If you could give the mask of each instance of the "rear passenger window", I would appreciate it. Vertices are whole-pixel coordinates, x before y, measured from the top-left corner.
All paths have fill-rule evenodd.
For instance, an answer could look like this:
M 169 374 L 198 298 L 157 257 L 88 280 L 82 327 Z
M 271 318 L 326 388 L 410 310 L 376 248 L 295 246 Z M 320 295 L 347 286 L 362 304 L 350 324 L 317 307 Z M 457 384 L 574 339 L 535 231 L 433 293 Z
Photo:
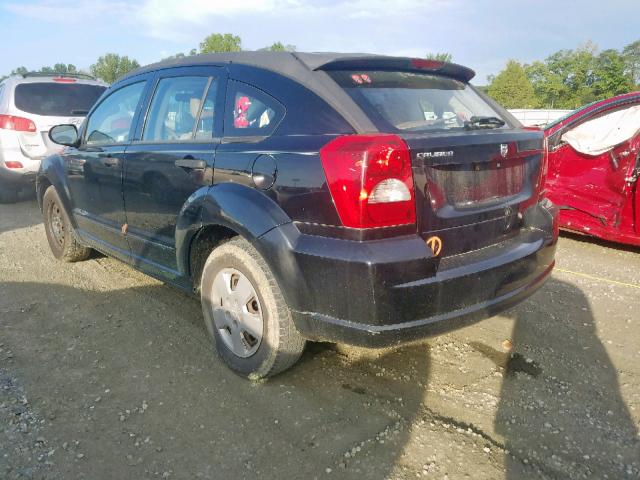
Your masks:
M 144 141 L 187 141 L 197 138 L 212 138 L 215 98 L 215 92 L 217 83 L 208 77 L 185 77 L 167 77 L 159 81 L 151 104 L 142 139 Z
M 264 136 L 272 133 L 284 116 L 285 111 L 283 106 L 274 98 L 262 91 L 242 82 L 234 81 L 229 81 L 229 88 L 227 94 L 227 107 L 225 115 L 224 130 L 226 136 Z

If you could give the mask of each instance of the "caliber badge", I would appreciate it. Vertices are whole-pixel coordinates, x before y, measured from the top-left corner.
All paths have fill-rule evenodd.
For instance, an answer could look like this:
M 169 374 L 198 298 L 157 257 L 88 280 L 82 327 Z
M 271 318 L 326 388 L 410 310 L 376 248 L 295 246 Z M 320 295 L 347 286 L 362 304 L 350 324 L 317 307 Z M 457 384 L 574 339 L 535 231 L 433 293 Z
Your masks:
M 430 236 L 426 241 L 427 244 L 431 249 L 434 255 L 434 256 L 438 256 L 441 252 L 442 248 L 442 240 L 437 236 Z

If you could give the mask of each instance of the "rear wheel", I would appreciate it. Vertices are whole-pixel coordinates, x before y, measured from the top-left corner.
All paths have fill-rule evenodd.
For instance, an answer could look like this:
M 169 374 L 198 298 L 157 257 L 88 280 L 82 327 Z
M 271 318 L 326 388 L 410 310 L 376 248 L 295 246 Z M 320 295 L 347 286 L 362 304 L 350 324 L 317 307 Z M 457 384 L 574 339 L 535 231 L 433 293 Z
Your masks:
M 50 248 L 55 258 L 68 262 L 74 262 L 87 259 L 90 255 L 92 250 L 80 244 L 73 229 L 68 216 L 62 205 L 58 195 L 54 187 L 50 185 L 45 192 L 43 199 L 43 211 L 45 230 Z
M 244 239 L 235 238 L 213 250 L 204 266 L 201 284 L 201 300 L 206 325 L 215 343 L 218 354 L 229 367 L 242 376 L 257 379 L 275 375 L 294 365 L 300 357 L 305 345 L 305 341 L 294 326 L 289 308 L 286 304 L 279 287 L 268 266 L 252 245 Z

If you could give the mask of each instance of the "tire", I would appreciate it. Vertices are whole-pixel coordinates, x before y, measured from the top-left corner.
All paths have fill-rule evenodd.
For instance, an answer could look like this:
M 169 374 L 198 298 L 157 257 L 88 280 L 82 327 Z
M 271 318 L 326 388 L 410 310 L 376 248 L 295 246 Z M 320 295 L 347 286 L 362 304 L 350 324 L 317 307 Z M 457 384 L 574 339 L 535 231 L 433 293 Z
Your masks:
M 205 322 L 221 359 L 237 374 L 255 380 L 275 375 L 291 367 L 298 361 L 305 347 L 305 341 L 295 327 L 290 312 L 275 278 L 264 260 L 250 243 L 238 236 L 211 251 L 203 269 L 201 280 L 201 300 Z
M 0 203 L 4 204 L 13 203 L 17 202 L 19 190 L 16 188 L 9 185 L 0 184 Z
M 45 192 L 43 199 L 43 213 L 45 229 L 48 242 L 51 250 L 55 258 L 67 262 L 75 262 L 85 260 L 91 255 L 92 250 L 80 244 L 66 212 L 54 187 L 50 185 Z

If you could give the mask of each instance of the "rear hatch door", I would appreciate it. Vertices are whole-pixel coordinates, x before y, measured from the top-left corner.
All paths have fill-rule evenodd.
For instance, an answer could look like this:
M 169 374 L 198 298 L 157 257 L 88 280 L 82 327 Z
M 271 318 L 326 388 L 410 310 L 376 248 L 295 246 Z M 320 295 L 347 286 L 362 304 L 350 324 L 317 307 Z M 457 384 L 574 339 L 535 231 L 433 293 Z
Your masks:
M 80 83 L 74 79 L 65 79 L 29 81 L 17 85 L 14 94 L 14 106 L 17 111 L 16 115 L 29 119 L 35 124 L 36 132 L 22 132 L 19 136 L 20 147 L 24 155 L 34 159 L 42 158 L 58 150 L 60 146 L 53 143 L 48 137 L 48 132 L 53 126 L 61 124 L 73 124 L 79 127 L 88 111 L 103 92 L 106 86 L 84 83 Z
M 418 229 L 425 240 L 433 236 L 439 237 L 442 242 L 441 256 L 448 256 L 479 249 L 499 242 L 519 233 L 523 210 L 536 201 L 542 156 L 542 139 L 540 133 L 520 130 L 478 130 L 447 133 L 413 134 L 401 135 L 410 149 L 414 176 Z
M 410 148 L 416 194 L 418 231 L 427 240 L 434 236 L 443 247 L 436 252 L 440 256 L 450 256 L 486 247 L 517 234 L 520 228 L 523 210 L 537 199 L 538 183 L 541 169 L 543 134 L 539 131 L 527 131 L 505 110 L 468 83 L 474 72 L 453 64 L 398 59 L 389 64 L 386 59 L 357 62 L 349 60 L 324 66 L 333 80 L 347 92 L 380 132 L 398 134 Z

